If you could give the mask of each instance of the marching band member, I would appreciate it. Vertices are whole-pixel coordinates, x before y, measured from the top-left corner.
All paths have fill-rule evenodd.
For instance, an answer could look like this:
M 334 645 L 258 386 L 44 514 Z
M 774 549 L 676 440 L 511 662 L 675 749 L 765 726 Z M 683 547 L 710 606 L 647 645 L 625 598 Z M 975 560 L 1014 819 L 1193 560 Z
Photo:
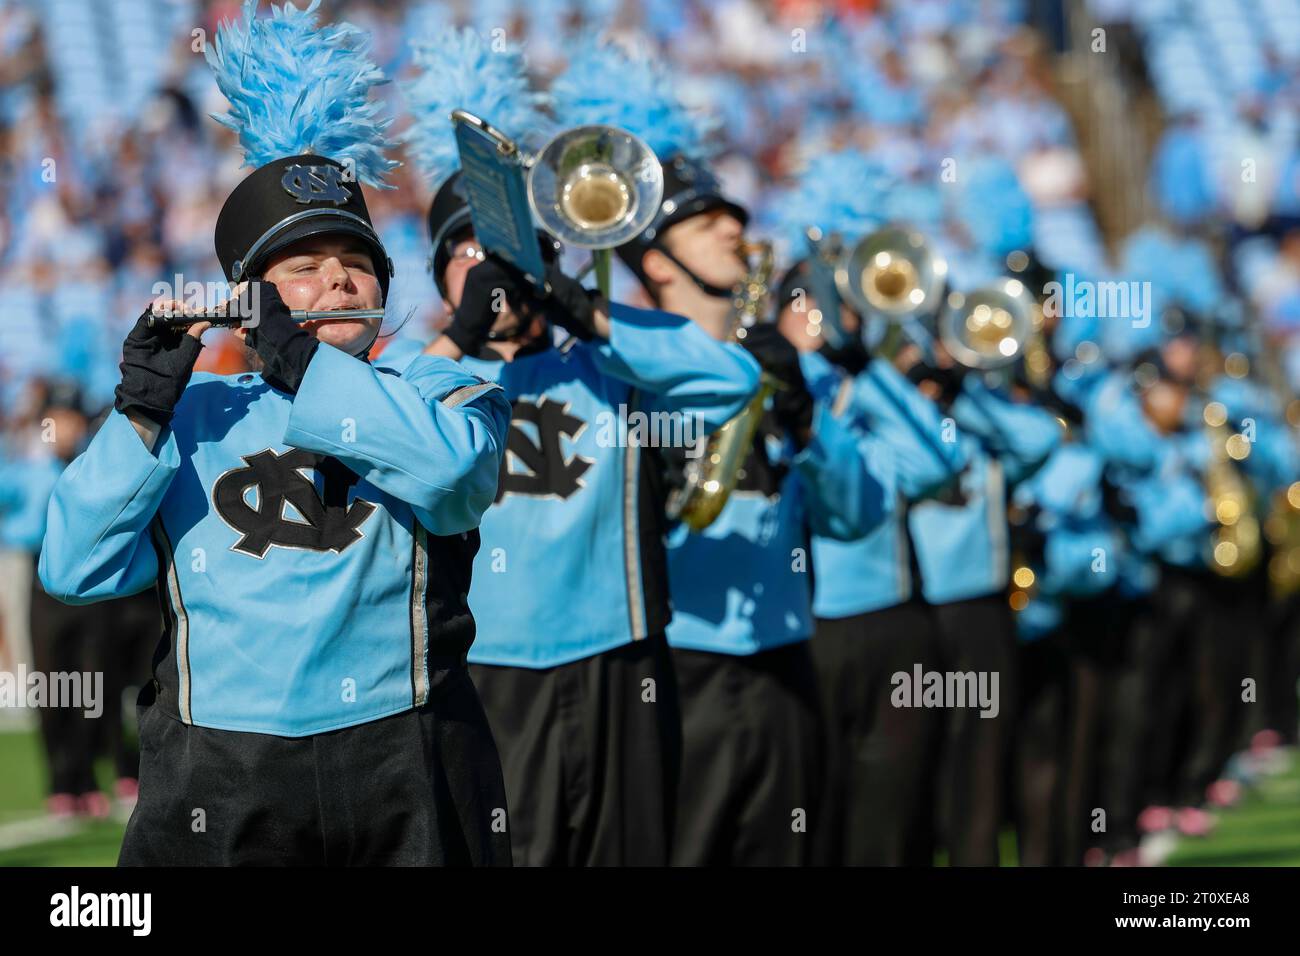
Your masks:
M 47 595 L 34 572 L 44 538 L 49 500 L 60 474 L 84 448 L 88 425 L 79 390 L 72 382 L 43 382 L 42 397 L 36 416 L 49 442 L 0 464 L 0 518 L 5 546 L 28 554 L 32 569 L 29 613 L 33 668 L 44 674 L 104 672 L 108 657 L 104 650 L 109 637 L 98 609 L 68 606 Z M 45 805 L 52 816 L 84 815 L 106 817 L 109 809 L 94 777 L 98 721 L 90 717 L 91 703 L 85 707 L 47 706 L 39 709 L 41 735 L 49 773 L 49 792 Z M 101 716 L 111 719 L 117 712 L 103 695 L 101 686 L 97 703 Z
M 701 530 L 692 530 L 689 498 L 669 538 L 668 561 L 673 618 L 668 631 L 682 699 L 684 751 L 672 861 L 682 865 L 735 864 L 795 865 L 811 861 L 821 799 L 820 734 L 816 683 L 808 643 L 813 631 L 808 535 L 859 538 L 883 519 L 886 492 L 869 463 L 870 450 L 826 402 L 816 403 L 804 379 L 797 352 L 772 323 L 760 321 L 744 330 L 743 344 L 780 384 L 767 408 L 746 411 L 763 417 L 742 456 L 739 482 L 715 519 Z M 641 135 L 664 161 L 665 191 L 659 213 L 643 233 L 619 249 L 619 255 L 659 307 L 686 315 L 714 340 L 725 340 L 737 318 L 732 289 L 766 285 L 759 269 L 749 276 L 741 250 L 747 211 L 725 197 L 712 173 L 698 158 L 699 143 L 679 134 L 690 122 L 649 64 L 620 54 L 610 46 L 581 50 L 552 88 L 564 114 L 586 122 L 613 122 Z M 618 89 L 595 89 L 596 77 L 618 75 Z M 760 309 L 758 301 L 747 300 L 738 311 Z
M 1020 864 L 1040 866 L 1083 863 L 1083 847 L 1096 822 L 1090 808 L 1103 806 L 1108 814 L 1104 843 L 1122 846 L 1130 831 L 1121 821 L 1135 819 L 1135 809 L 1124 804 L 1123 785 L 1134 773 L 1115 759 L 1122 729 L 1110 716 L 1122 706 L 1112 699 L 1120 687 L 1115 671 L 1125 652 L 1132 601 L 1122 584 L 1128 564 L 1112 488 L 1105 479 L 1105 459 L 1084 440 L 1083 414 L 1073 400 L 1096 382 L 1094 330 L 1070 329 L 1048 310 L 1040 339 L 1038 382 L 1029 382 L 1022 365 L 1017 369 L 1038 400 L 1062 422 L 1066 434 L 1041 469 L 1014 489 L 1011 502 L 1011 550 L 1015 567 L 1010 598 L 1017 627 L 1017 722 L 1013 766 L 1013 802 Z M 1081 354 L 1093 360 L 1086 364 L 1070 358 L 1068 375 L 1054 360 Z
M 1191 341 L 1177 342 L 1166 353 L 1174 360 L 1172 369 L 1156 350 L 1133 352 L 1117 340 L 1122 331 L 1111 328 L 1109 345 L 1116 366 L 1088 393 L 1084 410 L 1088 442 L 1106 461 L 1106 479 L 1116 487 L 1120 504 L 1132 514 L 1126 536 L 1135 560 L 1120 578 L 1136 584 L 1142 601 L 1131 624 L 1127 650 L 1119 679 L 1126 692 L 1120 699 L 1129 760 L 1142 768 L 1135 780 L 1120 782 L 1112 828 L 1125 837 L 1134 829 L 1153 830 L 1176 824 L 1186 836 L 1204 835 L 1212 822 L 1199 808 L 1202 794 L 1190 794 L 1183 780 L 1179 729 L 1188 711 L 1192 681 L 1187 654 L 1201 628 L 1214 628 L 1213 618 L 1204 620 L 1199 588 L 1212 585 L 1199 557 L 1210 532 L 1201 468 L 1210 450 L 1199 428 L 1189 428 L 1194 400 L 1190 387 L 1192 368 L 1180 356 L 1190 355 Z M 1134 821 L 1132 811 L 1146 805 Z
M 930 612 L 915 590 L 906 517 L 907 503 L 936 493 L 965 466 L 964 445 L 942 441 L 942 418 L 936 407 L 884 357 L 868 355 L 860 316 L 847 304 L 839 304 L 843 343 L 833 347 L 827 339 L 825 307 L 818 301 L 806 259 L 795 264 L 782 282 L 778 298 L 780 330 L 798 347 L 810 391 L 827 404 L 844 406 L 843 416 L 859 434 L 878 437 L 877 455 L 893 474 L 896 492 L 883 521 L 865 537 L 847 542 L 820 535 L 812 537 L 816 631 L 811 647 L 823 704 L 827 755 L 827 818 L 820 822 L 820 860 L 855 865 L 930 865 L 933 852 L 931 813 L 934 761 L 940 733 L 939 713 L 921 708 L 898 708 L 891 703 L 892 674 L 911 673 L 914 664 L 937 667 L 936 638 Z M 867 157 L 848 150 L 816 157 L 783 207 L 801 241 L 807 225 L 852 240 L 879 224 L 878 211 L 887 188 L 870 188 L 877 175 Z
M 707 433 L 736 414 L 756 389 L 759 368 L 744 352 L 720 344 L 672 310 L 642 310 L 607 301 L 549 264 L 550 297 L 540 301 L 514 269 L 481 252 L 462 191 L 448 112 L 464 107 L 511 135 L 522 135 L 539 123 L 517 50 L 488 54 L 486 42 L 467 29 L 419 51 L 426 72 L 410 89 L 417 125 L 416 152 L 438 188 L 430 212 L 434 278 L 451 316 L 446 332 L 425 351 L 456 357 L 473 372 L 502 385 L 515 410 L 496 501 L 484 517 L 472 602 L 482 628 L 469 658 L 503 756 L 515 861 L 532 865 L 661 865 L 667 863 L 681 742 L 681 719 L 665 635 L 669 612 L 659 451 L 628 428 L 636 415 L 666 413 Z M 574 339 L 565 350 L 553 346 L 553 327 Z M 475 77 L 473 83 L 449 89 L 445 76 Z M 498 289 L 509 305 L 494 312 L 491 298 Z M 449 60 L 468 69 L 443 70 Z
M 987 385 L 980 374 L 963 371 L 940 340 L 935 342 L 933 364 L 912 348 L 916 361 L 906 374 L 948 413 L 956 438 L 966 446 L 968 463 L 958 480 L 935 499 L 916 502 L 908 516 L 925 598 L 934 608 L 945 671 L 999 676 L 996 714 L 969 706 L 953 708 L 948 716 L 940 789 L 946 840 L 953 865 L 997 865 L 1005 770 L 1015 712 L 1014 625 L 1005 593 L 1010 574 L 1006 493 L 1041 467 L 1059 442 L 1061 429 L 1056 419 L 1042 408 L 1017 401 L 1003 388 Z
M 465 661 L 475 625 L 465 601 L 481 515 L 494 496 L 509 413 L 503 393 L 445 358 L 419 357 L 399 374 L 366 361 L 381 320 L 371 316 L 297 324 L 289 310 L 376 310 L 389 289 L 390 261 L 372 224 L 358 179 L 376 185 L 392 164 L 381 153 L 384 128 L 366 94 L 383 76 L 367 58 L 364 34 L 347 24 L 318 28 L 315 11 L 286 5 L 257 20 L 257 0 L 247 0 L 241 22 L 223 24 L 208 56 L 252 172 L 236 187 L 217 218 L 215 249 L 230 282 L 253 281 L 239 333 L 261 362 L 260 374 L 191 374 L 207 321 L 180 331 L 148 308 L 127 338 L 114 409 L 88 448 L 55 485 L 39 569 L 42 584 L 58 600 L 79 605 L 157 587 L 166 623 L 152 682 L 140 695 L 142 757 L 139 801 L 126 830 L 120 864 L 509 864 L 508 835 L 492 825 L 505 802 L 499 760 Z

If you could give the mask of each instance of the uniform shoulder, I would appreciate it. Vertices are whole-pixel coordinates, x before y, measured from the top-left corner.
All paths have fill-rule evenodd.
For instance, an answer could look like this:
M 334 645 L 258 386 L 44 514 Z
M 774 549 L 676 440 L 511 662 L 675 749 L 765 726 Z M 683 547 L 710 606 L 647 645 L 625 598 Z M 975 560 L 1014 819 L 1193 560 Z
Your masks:
M 201 371 L 195 371 L 192 375 L 188 387 L 192 388 L 196 386 L 211 383 L 225 383 L 229 385 L 242 384 L 249 384 L 253 380 L 259 378 L 256 372 L 243 372 L 223 374 Z
M 257 372 L 242 372 L 227 374 L 200 371 L 193 374 L 177 406 L 177 414 L 179 418 L 191 417 L 196 414 L 206 415 L 209 408 L 225 409 L 229 407 L 234 392 L 247 392 L 253 395 L 274 391 Z

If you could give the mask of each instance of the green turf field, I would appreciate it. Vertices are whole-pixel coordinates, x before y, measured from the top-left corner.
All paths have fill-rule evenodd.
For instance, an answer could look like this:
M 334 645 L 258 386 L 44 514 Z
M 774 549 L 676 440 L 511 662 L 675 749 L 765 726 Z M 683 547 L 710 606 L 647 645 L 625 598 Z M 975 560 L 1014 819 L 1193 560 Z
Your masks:
M 1219 814 L 1219 822 L 1213 835 L 1205 840 L 1183 840 L 1166 863 L 1175 866 L 1300 866 L 1300 761 L 1293 755 L 1289 772 L 1280 776 L 1262 779 L 1245 797 L 1240 806 Z
M 55 832 L 46 833 L 42 819 L 46 780 L 39 739 L 35 731 L 0 732 L 0 866 L 113 866 L 116 861 L 123 830 L 123 821 L 71 822 L 66 835 Z M 112 771 L 106 759 L 96 769 L 102 787 L 111 792 Z
M 34 732 L 0 732 L 0 866 L 110 866 L 115 863 L 123 829 L 122 821 L 74 822 L 68 832 L 51 832 L 41 819 L 44 788 L 44 776 L 38 739 Z M 1177 866 L 1300 866 L 1300 759 L 1292 758 L 1288 773 L 1264 780 L 1247 795 L 1240 806 L 1222 814 L 1214 835 L 1204 840 L 1182 840 L 1167 862 Z M 1014 837 L 1007 831 L 1002 842 L 1003 864 L 1013 864 L 1016 858 Z M 106 764 L 98 769 L 101 783 L 107 787 L 112 777 Z

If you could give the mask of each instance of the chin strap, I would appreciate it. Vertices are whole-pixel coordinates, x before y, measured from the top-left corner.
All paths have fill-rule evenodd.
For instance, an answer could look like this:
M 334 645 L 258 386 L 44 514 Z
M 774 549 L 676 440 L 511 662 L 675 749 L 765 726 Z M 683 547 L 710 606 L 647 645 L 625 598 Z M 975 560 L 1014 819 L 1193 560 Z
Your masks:
M 372 334 L 368 340 L 365 340 L 363 344 L 358 344 L 353 346 L 353 350 L 348 353 L 355 357 L 365 359 L 371 347 L 373 346 L 379 335 L 381 323 L 376 325 Z
M 725 288 L 717 286 L 706 281 L 700 277 L 663 245 L 656 240 L 651 247 L 662 253 L 687 274 L 700 290 L 711 297 L 731 299 L 733 294 L 733 288 L 729 287 Z

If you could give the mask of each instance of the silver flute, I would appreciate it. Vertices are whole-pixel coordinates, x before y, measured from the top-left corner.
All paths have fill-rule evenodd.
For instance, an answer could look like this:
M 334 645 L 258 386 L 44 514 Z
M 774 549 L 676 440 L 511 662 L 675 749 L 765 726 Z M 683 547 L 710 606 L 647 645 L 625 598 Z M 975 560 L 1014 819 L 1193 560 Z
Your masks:
M 208 322 L 218 328 L 238 328 L 251 317 L 218 309 L 195 313 L 179 313 L 171 315 L 151 314 L 147 324 L 149 328 L 169 328 L 182 329 L 201 322 Z M 316 311 L 292 310 L 289 315 L 296 322 L 383 319 L 385 315 L 384 309 L 353 309 Z

